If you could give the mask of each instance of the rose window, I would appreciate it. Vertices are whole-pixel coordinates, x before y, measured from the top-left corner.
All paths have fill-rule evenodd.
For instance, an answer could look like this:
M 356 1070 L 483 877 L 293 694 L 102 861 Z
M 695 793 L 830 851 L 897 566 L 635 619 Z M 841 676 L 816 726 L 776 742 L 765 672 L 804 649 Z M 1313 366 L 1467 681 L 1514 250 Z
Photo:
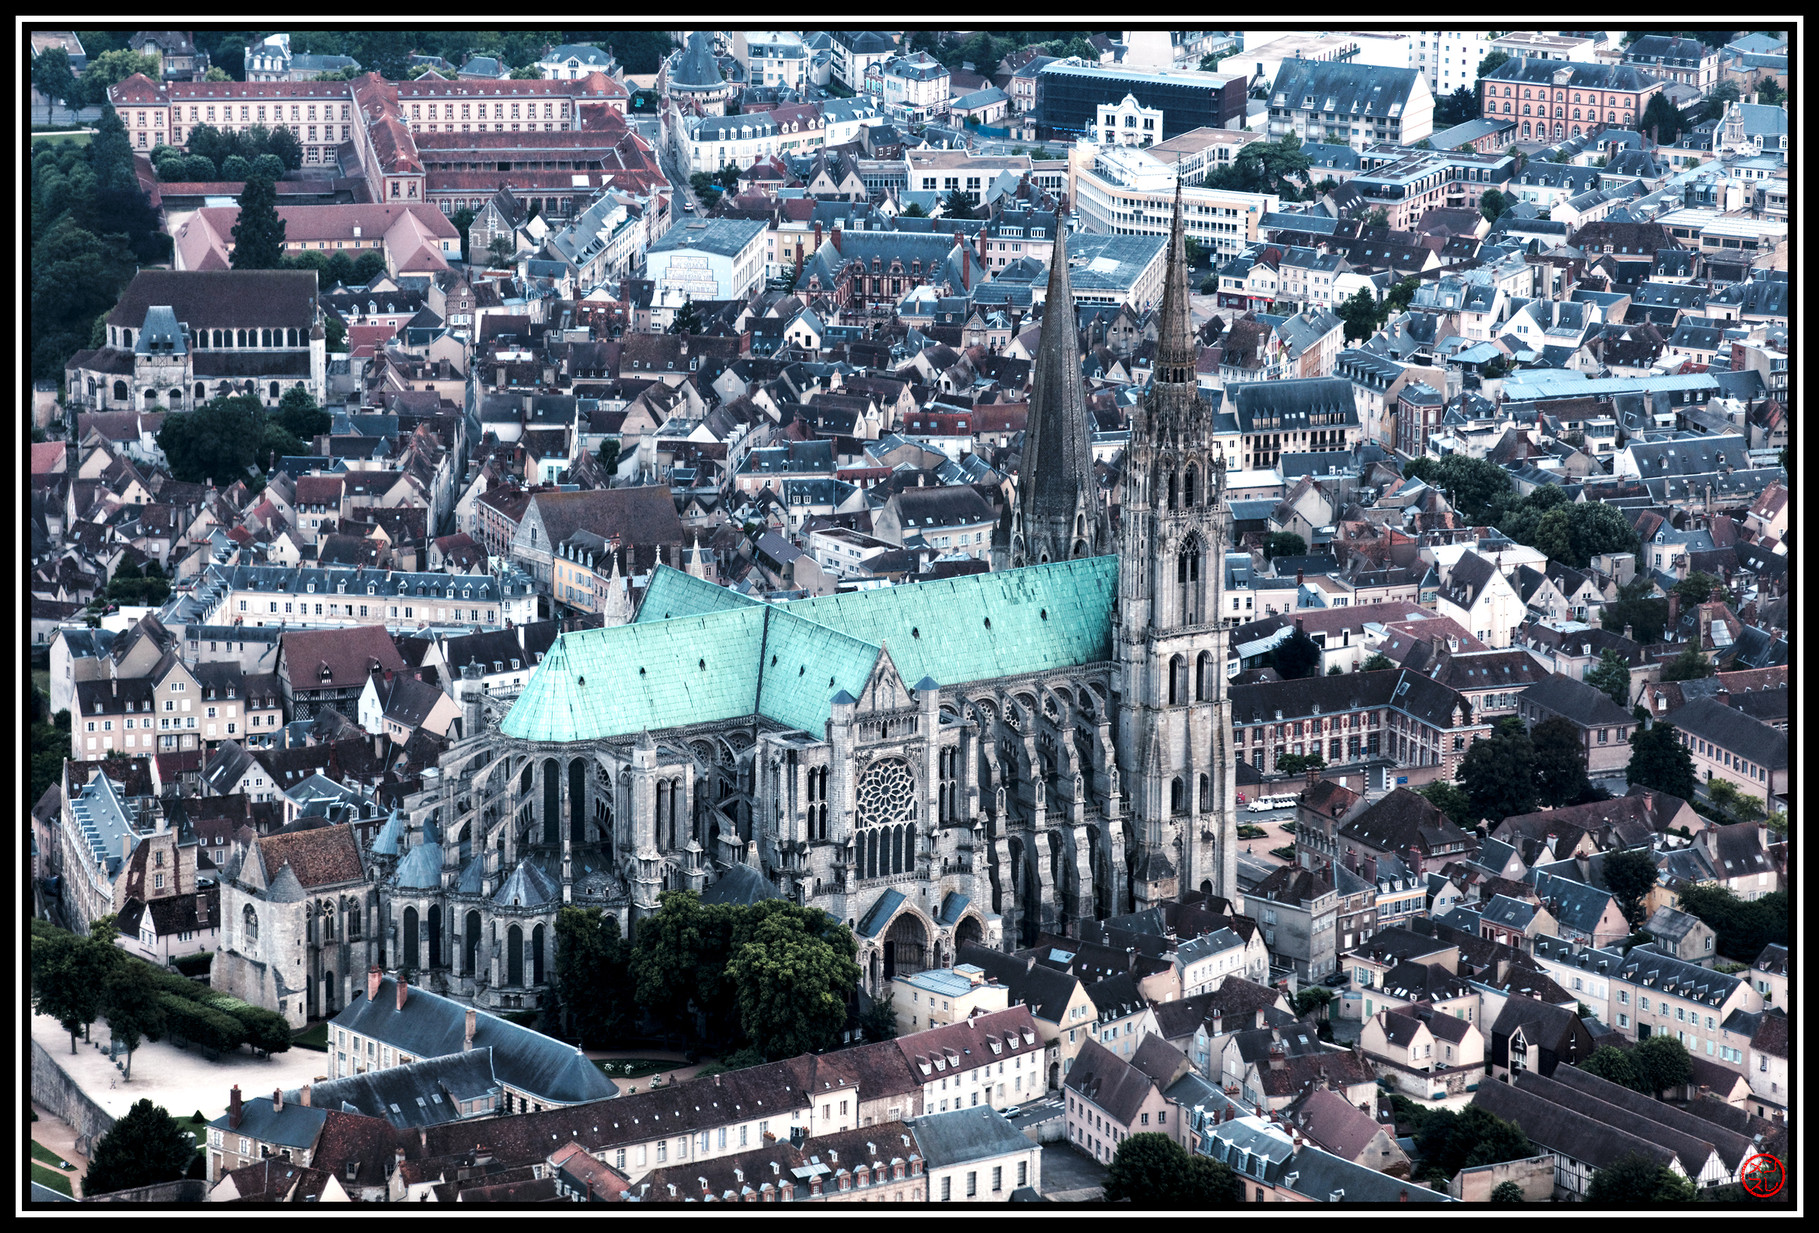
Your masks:
M 905 820 L 912 816 L 915 793 L 914 779 L 903 760 L 887 759 L 874 764 L 859 780 L 857 787 L 858 824 L 863 827 L 887 825 Z

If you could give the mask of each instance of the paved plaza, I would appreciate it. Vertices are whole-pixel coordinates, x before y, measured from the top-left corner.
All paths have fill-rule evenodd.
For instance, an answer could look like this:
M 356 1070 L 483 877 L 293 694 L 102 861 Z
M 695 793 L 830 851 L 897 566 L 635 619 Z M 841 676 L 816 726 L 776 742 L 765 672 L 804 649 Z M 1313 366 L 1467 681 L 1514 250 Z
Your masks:
M 100 1107 L 118 1120 L 141 1098 L 149 1098 L 179 1119 L 199 1110 L 210 1119 L 225 1113 L 230 1089 L 237 1082 L 244 1096 L 269 1095 L 276 1088 L 293 1089 L 327 1075 L 328 1055 L 298 1048 L 270 1057 L 258 1057 L 246 1048 L 209 1062 L 194 1048 L 181 1050 L 166 1042 L 143 1042 L 133 1055 L 131 1080 L 122 1075 L 108 1058 L 109 1033 L 104 1020 L 96 1020 L 89 1033 L 100 1048 L 78 1039 L 76 1054 L 70 1054 L 69 1037 L 54 1019 L 34 1012 L 31 1021 L 32 1036 Z

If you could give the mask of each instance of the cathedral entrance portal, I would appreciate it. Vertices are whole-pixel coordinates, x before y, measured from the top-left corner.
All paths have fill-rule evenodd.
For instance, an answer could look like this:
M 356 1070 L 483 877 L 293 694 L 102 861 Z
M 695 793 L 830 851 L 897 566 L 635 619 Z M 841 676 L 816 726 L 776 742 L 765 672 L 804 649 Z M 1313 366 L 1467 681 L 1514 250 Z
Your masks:
M 887 933 L 883 948 L 884 979 L 887 983 L 900 974 L 907 975 L 925 970 L 927 966 L 928 944 L 928 933 L 921 921 L 911 913 L 905 912 L 894 921 Z

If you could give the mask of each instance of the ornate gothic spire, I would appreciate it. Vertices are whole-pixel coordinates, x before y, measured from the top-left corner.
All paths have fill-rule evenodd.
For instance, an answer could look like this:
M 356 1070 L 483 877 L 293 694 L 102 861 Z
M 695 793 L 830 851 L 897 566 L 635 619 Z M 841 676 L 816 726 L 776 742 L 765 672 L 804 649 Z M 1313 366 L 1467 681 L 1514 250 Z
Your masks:
M 1077 318 L 1069 275 L 1064 218 L 1058 216 L 1042 330 L 1033 372 L 1033 386 L 1011 531 L 1011 565 L 1015 567 L 1112 551 L 1109 528 L 1098 500 L 1076 340 Z
M 1157 382 L 1194 385 L 1197 350 L 1194 340 L 1189 305 L 1189 286 L 1182 210 L 1181 187 L 1178 178 L 1174 202 L 1154 375 Z

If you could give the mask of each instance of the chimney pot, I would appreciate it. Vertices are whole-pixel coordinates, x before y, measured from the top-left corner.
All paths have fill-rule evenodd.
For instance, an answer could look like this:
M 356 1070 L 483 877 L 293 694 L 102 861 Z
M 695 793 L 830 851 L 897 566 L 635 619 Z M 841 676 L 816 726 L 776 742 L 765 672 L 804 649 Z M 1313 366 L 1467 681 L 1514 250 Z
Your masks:
M 378 965 L 369 966 L 367 990 L 368 1002 L 376 1001 L 382 978 L 382 970 Z
M 230 1103 L 228 1112 L 229 1128 L 238 1130 L 243 1116 L 243 1108 L 241 1092 L 238 1086 L 234 1085 L 230 1091 Z
M 283 1107 L 282 1091 L 281 1088 L 275 1088 L 273 1096 L 273 1103 L 274 1111 L 281 1111 Z
M 405 1004 L 407 996 L 407 982 L 400 976 L 396 982 L 396 1010 L 401 1011 Z
M 311 1106 L 311 1084 L 303 1084 L 300 1090 L 300 1105 L 307 1108 Z

